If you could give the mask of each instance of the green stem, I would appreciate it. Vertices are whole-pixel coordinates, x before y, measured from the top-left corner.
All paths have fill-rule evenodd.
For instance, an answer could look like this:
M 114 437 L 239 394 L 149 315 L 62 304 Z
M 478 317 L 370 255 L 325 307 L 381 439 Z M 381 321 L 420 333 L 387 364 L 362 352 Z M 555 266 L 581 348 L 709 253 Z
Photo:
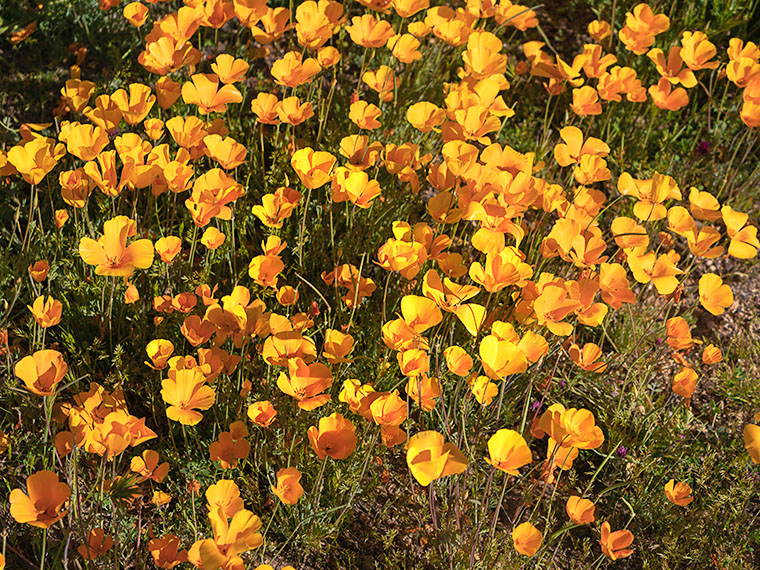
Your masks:
M 45 562 L 47 545 L 47 538 L 48 530 L 46 527 L 43 531 L 43 535 L 42 548 L 40 566 L 40 570 L 44 570 L 45 566 Z

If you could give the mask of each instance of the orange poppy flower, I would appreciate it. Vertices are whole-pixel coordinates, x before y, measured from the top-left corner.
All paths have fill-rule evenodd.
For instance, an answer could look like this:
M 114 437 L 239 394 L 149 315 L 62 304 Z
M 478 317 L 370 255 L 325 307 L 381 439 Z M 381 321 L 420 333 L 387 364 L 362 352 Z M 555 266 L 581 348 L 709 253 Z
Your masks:
M 267 227 L 281 228 L 284 220 L 290 217 L 295 208 L 298 206 L 302 197 L 301 193 L 291 188 L 285 187 L 280 187 L 272 194 L 265 194 L 262 198 L 262 204 L 253 206 L 252 210 L 254 215 Z
M 486 255 L 485 266 L 477 262 L 471 264 L 469 274 L 472 280 L 481 285 L 489 292 L 497 292 L 510 285 L 522 285 L 534 274 L 531 266 L 523 261 L 522 254 L 513 246 L 508 246 L 497 253 L 490 253 Z
M 85 124 L 77 124 L 66 130 L 66 136 L 65 140 L 68 152 L 84 161 L 89 161 L 94 159 L 110 142 L 107 132 L 102 127 Z
M 302 103 L 298 97 L 292 96 L 284 99 L 278 103 L 277 108 L 278 117 L 282 123 L 288 124 L 296 126 L 314 116 L 313 105 L 308 101 Z
M 201 59 L 201 53 L 183 39 L 178 40 L 172 37 L 164 35 L 158 37 L 151 33 L 146 38 L 145 49 L 138 56 L 138 62 L 146 69 L 152 73 L 163 75 L 176 71 L 187 65 L 196 65 Z M 183 8 L 196 12 L 188 7 L 180 8 L 179 14 L 183 14 Z M 164 22 L 170 19 L 171 15 L 163 20 Z M 167 107 L 171 106 L 171 102 Z
M 365 297 L 372 295 L 376 288 L 374 280 L 361 276 L 358 268 L 349 264 L 344 264 L 337 267 L 329 273 L 323 272 L 321 276 L 324 282 L 328 285 L 338 284 L 337 286 L 347 288 L 347 293 L 340 298 L 346 303 L 348 308 L 352 308 L 356 305 L 360 305 Z
M 450 312 L 454 312 L 459 308 L 461 304 L 477 295 L 481 290 L 475 286 L 461 285 L 457 284 L 447 277 L 442 280 L 435 270 L 429 270 L 425 275 L 423 282 L 423 294 L 434 301 L 440 307 L 446 311 Z
M 327 361 L 333 364 L 344 362 L 351 362 L 345 357 L 353 350 L 354 340 L 352 336 L 333 329 L 328 329 L 325 333 L 324 349 L 322 355 Z
M 401 313 L 405 323 L 417 334 L 419 334 L 440 323 L 443 317 L 441 311 L 433 300 L 423 297 L 412 295 L 407 295 L 401 299 Z
M 368 135 L 349 135 L 341 139 L 339 149 L 340 154 L 348 159 L 347 169 L 355 171 L 358 170 L 365 170 L 378 162 L 383 146 L 379 141 L 370 142 Z
M 500 429 L 488 439 L 489 458 L 485 458 L 487 462 L 498 469 L 512 475 L 518 475 L 518 469 L 528 464 L 532 461 L 532 455 L 524 438 L 517 431 L 506 429 Z
M 156 370 L 161 370 L 165 368 L 169 359 L 173 353 L 174 349 L 174 344 L 165 339 L 157 339 L 150 341 L 146 347 L 146 352 L 151 361 L 151 362 L 145 362 L 147 365 Z
M 214 72 L 219 78 L 222 83 L 229 84 L 242 81 L 250 66 L 245 60 L 236 58 L 229 54 L 222 53 L 217 56 L 211 67 Z
M 733 304 L 734 298 L 731 289 L 728 285 L 724 284 L 720 276 L 712 273 L 706 273 L 699 279 L 699 294 L 700 302 L 707 311 L 714 315 L 720 315 Z
M 188 149 L 198 146 L 208 134 L 205 123 L 200 119 L 194 116 L 183 117 L 179 116 L 175 116 L 166 121 L 165 126 L 176 143 L 181 147 Z
M 141 456 L 133 457 L 130 464 L 130 470 L 140 475 L 145 480 L 151 479 L 157 483 L 161 483 L 168 473 L 169 467 L 168 462 L 159 463 L 159 455 L 156 451 L 150 450 L 145 450 Z
M 473 360 L 466 350 L 458 346 L 450 346 L 444 350 L 444 356 L 448 370 L 460 377 L 464 377 L 468 376 L 473 365 Z
M 391 54 L 399 61 L 406 64 L 410 64 L 415 61 L 422 59 L 423 54 L 419 50 L 421 43 L 415 36 L 409 33 L 395 35 L 389 38 L 386 43 L 386 47 L 391 50 Z
M 45 260 L 39 260 L 30 265 L 28 268 L 30 275 L 35 282 L 40 282 L 44 281 L 47 277 L 48 273 L 50 269 L 49 263 Z
M 87 537 L 87 543 L 80 545 L 77 549 L 78 553 L 84 558 L 88 560 L 94 560 L 99 556 L 103 555 L 114 546 L 114 542 L 111 536 L 106 534 L 102 528 L 96 528 L 88 532 Z
M 754 464 L 760 464 L 760 426 L 753 424 L 746 424 L 743 431 L 743 432 L 745 446 Z
M 263 15 L 267 13 L 267 5 L 266 0 L 233 0 L 233 6 L 235 11 L 235 15 L 242 25 L 248 28 L 256 25 Z
M 276 255 L 260 255 L 253 258 L 249 264 L 248 273 L 251 278 L 259 285 L 266 287 L 276 288 L 279 274 L 286 268 L 280 256 Z
M 285 54 L 282 58 L 277 60 L 272 64 L 271 73 L 275 79 L 275 83 L 287 87 L 296 88 L 304 84 L 310 83 L 314 78 L 322 69 L 317 60 L 310 58 L 303 60 L 301 54 L 293 51 Z
M 66 149 L 64 145 L 48 138 L 42 137 L 37 137 L 23 144 L 12 147 L 7 154 L 7 160 L 22 176 L 27 183 L 33 185 L 38 185 L 66 153 Z
M 382 64 L 377 70 L 370 70 L 365 72 L 361 79 L 368 86 L 373 90 L 377 92 L 381 100 L 385 102 L 393 101 L 394 95 L 394 88 L 398 88 L 399 80 L 395 75 L 393 69 Z
M 57 384 L 61 381 L 68 371 L 68 366 L 63 359 L 63 355 L 58 351 L 46 349 L 37 351 L 32 355 L 26 356 L 15 364 L 14 373 L 23 381 L 29 391 L 40 396 L 50 396 L 54 394 Z
M 69 219 L 69 213 L 65 210 L 61 209 L 54 212 L 53 218 L 55 221 L 55 227 L 60 230 Z
M 673 380 L 672 389 L 674 393 L 688 399 L 693 395 L 699 376 L 691 367 L 683 367 L 675 376 Z
M 407 418 L 407 406 L 405 401 L 400 398 L 397 389 L 392 392 L 381 393 L 373 400 L 370 406 L 370 413 L 375 423 L 381 426 L 399 426 Z
M 56 325 L 61 321 L 62 307 L 61 302 L 50 297 L 38 296 L 30 307 L 28 304 L 27 307 L 30 311 L 38 324 L 42 328 L 48 328 Z
M 251 31 L 254 39 L 262 45 L 267 45 L 283 36 L 290 27 L 291 12 L 286 8 L 278 7 L 276 8 L 269 8 L 261 18 L 258 24 L 251 27 Z
M 232 219 L 232 208 L 228 205 L 243 195 L 245 191 L 242 185 L 238 183 L 219 168 L 213 168 L 202 175 L 195 180 L 192 193 L 189 199 L 185 200 L 185 205 L 190 212 L 194 222 L 199 227 L 204 227 L 215 217 L 225 220 Z
M 607 364 L 598 360 L 602 353 L 601 347 L 593 343 L 587 343 L 581 348 L 574 343 L 569 347 L 568 352 L 573 362 L 583 369 L 591 372 L 600 373 L 606 371 Z
M 261 519 L 246 509 L 241 509 L 229 518 L 221 509 L 210 509 L 209 514 L 209 520 L 215 538 L 196 542 L 190 550 L 188 554 L 191 559 L 198 557 L 201 563 L 200 567 L 224 567 L 237 570 L 244 567 L 242 558 L 237 555 L 263 545 L 263 537 L 259 531 L 262 526 Z
M 683 69 L 683 60 L 681 55 L 682 49 L 678 46 L 672 46 L 669 52 L 666 60 L 664 52 L 660 49 L 654 48 L 647 53 L 647 57 L 653 61 L 659 74 L 673 85 L 681 84 L 686 88 L 690 88 L 697 85 L 697 81 L 693 72 L 689 68 Z
M 429 0 L 394 0 L 393 4 L 393 8 L 398 15 L 402 18 L 409 18 L 420 11 L 428 9 L 430 4 Z
M 164 122 L 159 119 L 154 118 L 150 119 L 146 119 L 143 125 L 145 130 L 145 132 L 150 139 L 155 141 L 159 139 L 163 136 L 164 130 Z
M 444 122 L 446 118 L 445 111 L 434 104 L 426 101 L 422 101 L 411 105 L 407 110 L 406 117 L 408 122 L 416 129 L 422 133 L 426 133 L 432 131 L 437 131 L 439 126 Z
M 639 253 L 639 250 L 630 250 L 627 255 L 627 262 L 636 281 L 646 284 L 652 281 L 660 295 L 668 295 L 675 291 L 679 284 L 677 276 L 683 274 L 682 270 L 678 268 L 676 264 L 681 257 L 674 251 L 668 252 L 658 256 L 652 251 L 645 253 Z
M 331 154 L 323 151 L 315 151 L 308 147 L 296 151 L 291 158 L 291 164 L 302 183 L 306 188 L 313 189 L 319 188 L 325 184 L 330 180 L 332 169 L 337 159 Z
M 344 381 L 342 388 L 339 394 L 339 400 L 348 404 L 351 411 L 358 414 L 366 419 L 371 420 L 371 412 L 369 408 L 373 400 L 381 395 L 381 393 L 375 392 L 374 388 L 368 384 L 363 384 L 359 381 L 355 379 L 349 379 Z
M 654 103 L 658 108 L 671 111 L 676 111 L 688 105 L 689 101 L 688 94 L 685 89 L 678 87 L 673 89 L 671 82 L 666 78 L 662 77 L 657 84 L 649 87 L 648 91 Z
M 539 549 L 543 541 L 543 534 L 533 525 L 529 522 L 524 522 L 513 529 L 512 534 L 513 544 L 517 553 L 531 557 L 535 555 Z
M 479 376 L 472 382 L 471 389 L 477 402 L 484 406 L 489 406 L 499 392 L 499 387 L 486 376 Z
M 600 545 L 604 554 L 613 561 L 622 558 L 629 556 L 633 553 L 633 550 L 627 548 L 632 544 L 634 537 L 632 533 L 628 530 L 619 530 L 611 533 L 610 523 L 606 521 L 602 524 Z
M 155 246 L 155 250 L 163 262 L 168 264 L 172 263 L 174 259 L 181 250 L 182 240 L 176 236 L 165 236 L 156 241 Z
M 148 12 L 148 8 L 139 2 L 131 2 L 125 6 L 123 10 L 123 15 L 132 26 L 137 27 L 143 26 L 147 20 Z
M 597 20 L 594 20 L 588 24 L 587 29 L 588 33 L 596 42 L 600 42 L 607 38 L 611 36 L 611 27 L 609 22 Z
M 51 471 L 41 470 L 28 477 L 26 481 L 27 494 L 20 489 L 15 489 L 11 491 L 9 499 L 10 505 L 10 513 L 16 522 L 28 524 L 40 528 L 48 528 L 63 517 L 67 513 L 61 509 L 71 495 L 70 487 L 65 483 L 60 482 L 57 474 Z
M 584 141 L 582 131 L 576 127 L 568 126 L 560 130 L 560 136 L 564 142 L 556 145 L 554 149 L 554 156 L 558 163 L 563 167 L 579 163 L 582 157 L 587 155 L 592 156 L 604 157 L 608 155 L 610 151 L 609 146 L 599 139 L 593 137 L 589 137 Z
M 278 388 L 298 401 L 298 407 L 307 411 L 315 409 L 330 401 L 330 393 L 321 393 L 331 386 L 333 378 L 329 368 L 319 363 L 307 364 L 302 358 L 293 358 L 288 361 L 288 374 L 280 373 L 277 383 Z
M 258 401 L 260 402 L 255 402 L 248 407 L 247 414 L 250 420 L 261 427 L 268 427 L 274 420 L 277 414 L 277 413 L 273 405 L 268 401 Z
M 408 397 L 425 411 L 431 411 L 436 407 L 437 399 L 442 395 L 441 386 L 439 380 L 434 377 L 430 377 L 427 373 L 423 372 L 422 373 L 411 376 L 407 382 L 405 389 Z M 404 441 L 406 438 L 404 433 Z
M 174 378 L 163 379 L 161 394 L 163 399 L 169 406 L 167 410 L 167 417 L 184 425 L 194 425 L 200 422 L 203 416 L 198 410 L 207 410 L 212 406 L 215 400 L 215 393 L 213 389 L 205 384 L 205 379 L 199 368 L 178 370 Z
M 704 348 L 702 354 L 701 359 L 704 365 L 709 365 L 714 364 L 722 361 L 722 353 L 720 349 L 714 345 L 710 344 Z
M 328 68 L 337 64 L 341 59 L 341 54 L 334 46 L 324 46 L 318 50 L 317 57 L 318 62 L 322 68 Z
M 516 344 L 510 341 L 501 339 L 492 334 L 482 338 L 479 347 L 479 353 L 486 375 L 490 378 L 495 380 L 504 378 L 509 375 L 524 372 L 527 370 L 528 361 L 525 355 Z
M 65 85 L 60 91 L 64 102 L 75 112 L 81 112 L 86 106 L 91 96 L 95 89 L 95 84 L 89 81 L 85 81 L 78 78 L 73 78 L 66 81 Z
M 602 113 L 602 109 L 597 90 L 587 85 L 579 88 L 573 89 L 572 93 L 573 97 L 573 101 L 570 107 L 576 114 L 582 117 L 592 115 L 598 115 Z
M 695 71 L 703 69 L 715 69 L 721 64 L 717 61 L 709 61 L 716 55 L 717 51 L 715 45 L 708 40 L 706 34 L 700 31 L 693 32 L 689 31 L 684 31 L 681 38 L 682 49 L 681 54 L 684 62 L 690 69 Z
M 339 413 L 334 413 L 319 420 L 319 425 L 310 427 L 307 433 L 311 446 L 320 459 L 324 459 L 329 456 L 334 459 L 345 459 L 352 454 L 356 447 L 357 441 L 353 424 Z
M 675 505 L 684 507 L 691 503 L 694 499 L 691 488 L 687 483 L 681 482 L 677 482 L 671 478 L 665 486 L 665 494 L 668 500 Z
M 638 55 L 642 55 L 654 42 L 655 36 L 669 29 L 670 25 L 669 19 L 666 15 L 662 14 L 655 15 L 651 8 L 646 4 L 642 3 L 635 6 L 632 12 L 626 12 L 626 25 L 619 31 L 619 37 L 628 50 L 632 51 Z
M 272 492 L 286 505 L 295 505 L 302 496 L 304 492 L 304 490 L 300 483 L 301 473 L 294 467 L 289 467 L 278 470 L 277 475 L 277 485 L 271 485 Z
M 595 423 L 595 419 L 592 412 L 585 409 L 565 408 L 560 404 L 553 404 L 542 415 L 539 421 L 540 428 L 563 447 L 575 447 L 581 449 L 596 449 L 604 442 L 604 436 L 601 430 Z
M 412 436 L 406 444 L 407 456 L 407 463 L 415 479 L 423 486 L 427 486 L 433 481 L 439 478 L 464 472 L 467 466 L 467 459 L 453 443 L 444 443 L 444 435 L 434 431 L 423 431 Z
M 346 29 L 354 43 L 365 48 L 378 48 L 384 46 L 387 40 L 395 35 L 390 23 L 384 20 L 378 20 L 370 14 L 363 15 L 352 18 L 352 25 L 347 26 Z
M 337 170 L 335 178 L 333 180 L 333 201 L 343 201 L 336 198 L 336 189 L 338 195 L 344 195 L 343 200 L 347 199 L 360 208 L 366 209 L 372 206 L 374 199 L 381 195 L 381 189 L 378 180 L 370 180 L 369 176 L 365 171 L 351 172 L 342 167 Z
M 590 500 L 582 498 L 578 496 L 570 496 L 566 504 L 566 512 L 574 524 L 589 524 L 595 521 L 595 506 Z
M 216 250 L 225 242 L 226 236 L 223 232 L 221 232 L 216 228 L 210 225 L 204 232 L 201 238 L 201 244 L 208 248 L 210 250 Z
M 414 349 L 401 350 L 397 355 L 397 360 L 400 370 L 405 376 L 414 377 L 427 373 L 429 370 L 429 358 L 428 353 L 421 349 L 413 348 Z
M 727 233 L 730 239 L 728 254 L 736 258 L 743 259 L 751 259 L 757 255 L 757 250 L 760 249 L 760 242 L 757 237 L 757 227 L 747 224 L 748 218 L 748 214 L 739 212 L 734 210 L 729 206 L 723 206 L 721 209 L 722 219 L 726 226 Z
M 133 125 L 140 123 L 148 114 L 152 108 L 156 100 L 156 96 L 152 94 L 149 86 L 138 83 L 133 83 L 128 86 L 129 93 L 123 89 L 119 89 L 110 96 L 112 100 L 120 110 L 124 119 L 128 124 Z
M 244 504 L 240 494 L 239 487 L 231 480 L 222 479 L 209 486 L 205 493 L 206 498 L 209 511 L 220 511 L 229 518 L 239 511 L 243 510 Z
M 168 493 L 158 490 L 154 490 L 150 502 L 155 505 L 158 506 L 166 505 L 170 503 L 173 497 Z
M 136 223 L 126 216 L 118 216 L 104 223 L 104 234 L 97 241 L 87 237 L 80 238 L 79 253 L 85 263 L 96 266 L 95 274 L 110 276 L 130 276 L 136 268 L 146 269 L 152 265 L 154 253 L 153 245 L 149 239 L 140 239 L 127 246 L 127 238 L 136 235 Z
M 163 110 L 172 107 L 181 94 L 181 84 L 165 76 L 157 80 L 156 85 L 156 94 L 159 105 Z
M 180 538 L 171 534 L 167 534 L 160 538 L 154 538 L 148 542 L 148 549 L 152 556 L 155 564 L 160 568 L 170 570 L 176 566 L 188 560 L 188 552 L 185 550 L 180 550 Z
M 312 0 L 300 3 L 296 11 L 296 31 L 299 44 L 311 50 L 318 49 L 333 35 L 333 23 L 328 15 L 327 11 L 332 3 L 324 2 L 318 3 Z M 338 9 L 342 12 L 342 4 Z
M 276 95 L 263 92 L 259 92 L 256 97 L 251 102 L 251 110 L 257 117 L 259 122 L 265 124 L 277 124 L 279 121 L 277 108 L 278 109 L 279 100 Z
M 692 347 L 696 341 L 692 337 L 688 323 L 681 317 L 672 317 L 666 321 L 666 326 L 667 334 L 666 341 L 669 346 L 675 350 L 684 350 Z
M 222 137 L 218 134 L 214 134 L 203 137 L 203 143 L 205 144 L 209 158 L 216 161 L 226 170 L 230 170 L 239 166 L 245 162 L 247 151 L 244 145 L 239 143 L 230 137 Z
M 210 443 L 209 452 L 211 461 L 219 461 L 219 466 L 223 469 L 228 469 L 236 467 L 240 459 L 246 459 L 250 452 L 250 443 L 244 439 L 235 439 L 233 432 L 220 432 L 217 441 Z
M 696 188 L 692 187 L 689 194 L 689 208 L 693 216 L 698 219 L 710 221 L 718 221 L 721 217 L 721 206 L 717 199 L 710 193 L 706 191 L 700 191 Z
M 106 455 L 109 459 L 125 451 L 127 447 L 138 445 L 143 442 L 157 437 L 155 433 L 145 426 L 145 420 L 137 418 L 127 413 L 125 409 L 118 409 L 107 414 L 101 423 L 96 426 L 92 433 L 92 440 L 94 444 L 94 452 L 102 455 Z
M 349 112 L 349 119 L 361 129 L 372 130 L 379 128 L 382 125 L 378 119 L 382 113 L 379 107 L 365 101 L 359 100 L 351 104 Z
M 211 112 L 225 113 L 228 104 L 242 102 L 242 95 L 233 85 L 227 84 L 219 88 L 219 77 L 215 74 L 195 74 L 186 82 L 182 86 L 181 92 L 184 103 L 196 105 L 200 113 L 205 115 Z

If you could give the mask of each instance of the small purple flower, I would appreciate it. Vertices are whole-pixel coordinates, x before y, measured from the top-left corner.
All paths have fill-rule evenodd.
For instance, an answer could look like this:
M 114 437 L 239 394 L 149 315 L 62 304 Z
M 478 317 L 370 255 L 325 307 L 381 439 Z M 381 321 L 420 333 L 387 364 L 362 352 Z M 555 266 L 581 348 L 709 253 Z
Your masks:
M 565 388 L 565 382 L 566 381 L 562 380 L 560 382 L 561 387 L 564 388 Z
M 705 156 L 709 154 L 711 149 L 711 145 L 709 141 L 702 141 L 695 147 L 695 153 L 701 156 Z
M 625 446 L 621 445 L 616 451 L 618 456 L 622 458 L 626 457 L 627 453 L 627 450 Z
M 532 404 L 532 410 L 536 410 L 540 408 L 541 406 L 541 405 L 540 401 L 534 401 Z

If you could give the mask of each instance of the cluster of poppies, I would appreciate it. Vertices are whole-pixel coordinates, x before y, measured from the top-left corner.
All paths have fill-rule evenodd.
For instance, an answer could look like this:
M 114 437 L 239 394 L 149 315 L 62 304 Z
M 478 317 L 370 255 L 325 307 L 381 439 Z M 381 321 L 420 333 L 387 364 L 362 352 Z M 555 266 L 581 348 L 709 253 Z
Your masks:
M 403 450 L 410 475 L 424 488 L 443 478 L 502 477 L 552 487 L 584 450 L 600 449 L 606 438 L 592 411 L 538 384 L 561 361 L 593 380 L 609 369 L 611 355 L 601 332 L 615 312 L 643 300 L 671 307 L 659 324 L 680 370 L 672 379 L 672 392 L 689 404 L 702 372 L 722 361 L 721 348 L 692 337 L 689 322 L 677 312 L 681 299 L 693 296 L 713 316 L 733 306 L 733 292 L 718 274 L 699 269 L 707 259 L 754 259 L 760 246 L 755 225 L 712 190 L 682 185 L 667 173 L 615 170 L 617 150 L 592 134 L 586 117 L 611 112 L 622 100 L 674 112 L 690 104 L 692 90 L 717 69 L 742 101 L 735 118 L 748 129 L 760 126 L 760 48 L 732 38 L 724 59 L 704 32 L 683 31 L 677 45 L 654 47 L 672 22 L 643 3 L 625 15 L 618 56 L 606 49 L 614 29 L 604 20 L 587 24 L 591 42 L 569 64 L 540 41 L 523 42 L 519 57 L 502 39 L 506 28 L 526 33 L 540 24 L 535 10 L 508 1 L 468 0 L 461 7 L 431 6 L 427 0 L 359 0 L 349 8 L 334 0 L 301 1 L 293 11 L 258 0 L 188 0 L 175 12 L 167 2 L 147 0 L 118 7 L 132 27 L 150 25 L 137 58 L 147 77 L 109 93 L 82 77 L 77 65 L 63 87 L 55 124 L 23 124 L 19 143 L 0 153 L 0 175 L 20 178 L 52 216 L 57 232 L 79 245 L 74 262 L 128 309 L 150 313 L 155 331 L 139 358 L 145 376 L 155 379 L 166 420 L 133 416 L 127 404 L 128 383 L 111 388 L 92 381 L 85 392 L 55 338 L 61 322 L 75 328 L 59 299 L 67 294 L 48 272 L 67 270 L 58 259 L 35 259 L 29 267 L 34 338 L 27 353 L 15 361 L 15 375 L 43 412 L 52 461 L 9 495 L 14 520 L 44 529 L 63 524 L 77 528 L 79 554 L 87 560 L 109 555 L 121 538 L 103 528 L 81 529 L 82 476 L 110 490 L 124 487 L 128 505 L 149 485 L 155 507 L 172 502 L 165 486 L 177 469 L 166 460 L 162 430 L 196 440 L 209 426 L 208 462 L 231 476 L 206 487 L 210 537 L 189 542 L 180 528 L 141 542 L 161 569 L 187 562 L 202 570 L 241 570 L 264 541 L 261 518 L 246 508 L 235 478 L 251 469 L 269 472 L 272 496 L 294 510 L 304 494 L 303 474 L 318 495 L 327 462 Z M 509 93 L 517 81 L 564 105 L 573 121 L 557 130 L 552 156 L 510 147 L 510 122 L 521 106 Z M 341 235 L 304 237 L 316 204 L 333 219 L 333 211 L 377 224 L 383 240 L 373 251 L 343 251 Z M 523 508 L 509 530 L 517 553 L 535 557 L 553 531 L 535 509 Z M 602 553 L 612 560 L 632 555 L 633 532 L 603 521 L 596 531 Z M 597 505 L 585 493 L 560 491 L 573 526 L 595 523 Z M 284 182 L 259 191 L 248 182 L 272 166 L 272 146 L 286 153 Z M 206 282 L 194 282 L 193 271 L 224 255 L 237 259 L 242 251 L 254 251 L 239 274 L 221 263 Z M 646 55 L 660 78 L 650 86 L 618 60 Z M 505 425 L 505 394 L 517 386 L 526 402 L 521 422 Z M 202 42 L 204 28 L 246 44 L 236 56 Z M 694 498 L 689 484 L 671 479 L 663 490 L 668 501 L 685 508 Z M 282 442 L 278 465 L 251 465 L 256 446 Z M 423 76 L 428 50 L 453 61 L 450 75 Z M 329 249 L 333 262 L 316 275 L 301 275 L 304 258 Z M 74 464 L 81 453 L 102 457 L 90 476 L 57 466 Z M 752 460 L 760 463 L 760 427 L 749 424 L 744 437 Z M 542 409 L 527 410 L 531 390 L 542 390 L 553 403 Z M 405 96 L 422 78 L 431 84 L 420 101 Z M 122 0 L 99 0 L 103 11 L 117 7 Z M 283 427 L 290 431 L 285 443 L 270 434 Z M 334 116 L 340 96 L 348 122 Z M 415 214 L 401 206 L 412 200 L 422 205 Z M 310 446 L 311 462 L 293 446 Z M 245 221 L 263 238 L 252 242 Z M 504 492 L 492 517 L 496 526 Z M 128 468 L 116 468 L 132 452 Z M 355 134 L 338 134 L 335 123 Z

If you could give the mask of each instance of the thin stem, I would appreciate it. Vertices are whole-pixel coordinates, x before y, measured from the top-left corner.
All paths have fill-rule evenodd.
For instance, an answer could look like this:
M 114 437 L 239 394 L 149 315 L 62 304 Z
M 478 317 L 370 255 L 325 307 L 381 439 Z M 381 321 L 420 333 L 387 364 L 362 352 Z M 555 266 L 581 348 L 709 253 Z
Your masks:
M 40 566 L 40 570 L 44 570 L 45 566 L 46 553 L 47 545 L 47 540 L 48 530 L 46 527 L 43 531 L 43 535 L 42 548 Z

